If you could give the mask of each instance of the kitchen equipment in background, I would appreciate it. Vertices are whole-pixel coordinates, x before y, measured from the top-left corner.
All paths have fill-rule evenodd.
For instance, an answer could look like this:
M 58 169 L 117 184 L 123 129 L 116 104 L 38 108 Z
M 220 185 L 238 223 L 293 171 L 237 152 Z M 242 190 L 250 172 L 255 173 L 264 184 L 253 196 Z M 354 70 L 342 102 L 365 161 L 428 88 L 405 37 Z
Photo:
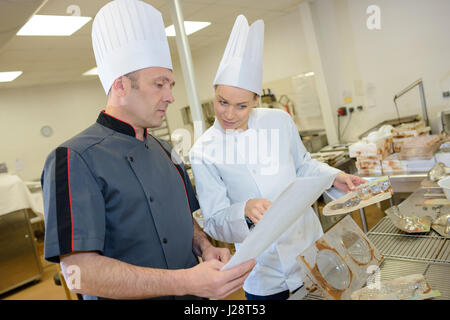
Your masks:
M 450 177 L 444 177 L 438 181 L 438 185 L 442 188 L 448 200 L 450 200 Z M 441 167 L 436 167 L 439 168 L 443 168 Z M 444 172 L 448 172 L 447 170 Z
M 335 152 L 324 152 L 311 153 L 311 158 L 320 162 L 326 163 L 331 166 L 335 167 L 341 163 L 345 158 L 345 152 L 343 151 L 339 151 Z
M 6 162 L 2 162 L 4 163 L 0 163 L 0 173 L 8 173 L 8 170 Z
M 450 165 L 450 148 L 446 147 L 448 146 L 448 142 L 444 142 L 441 146 L 439 150 L 435 152 L 435 155 L 434 155 L 436 162 L 442 162 L 445 166 L 449 167 Z
M 148 128 L 147 130 L 152 136 L 157 137 L 168 142 L 168 143 L 172 145 L 170 131 L 168 122 L 166 116 L 163 117 L 163 122 L 161 126 L 156 128 Z
M 27 209 L 19 210 L 0 215 L 0 268 L 1 272 L 0 277 L 0 294 L 11 290 L 27 283 L 40 280 L 43 273 L 39 256 L 37 250 L 28 214 Z
M 448 238 L 450 238 L 450 213 L 449 213 L 441 215 L 432 222 L 432 228 L 442 236 Z
M 271 92 L 271 89 L 267 89 L 263 89 L 263 94 L 261 97 L 260 102 L 260 107 L 269 108 L 275 108 L 283 110 L 290 114 L 292 118 L 296 121 L 296 112 L 294 106 L 294 102 L 286 95 L 285 94 L 281 95 L 279 99 L 276 98 L 275 94 Z M 268 93 L 266 93 L 266 90 L 267 90 Z
M 328 141 L 325 130 L 323 129 L 318 129 L 314 130 L 300 130 L 299 133 L 303 143 L 308 152 L 312 153 L 319 152 L 324 146 L 328 145 Z
M 324 147 L 320 150 L 321 153 L 332 152 L 342 151 L 346 153 L 347 156 L 349 152 L 349 146 L 355 142 L 350 142 L 348 143 L 338 144 L 328 145 Z
M 206 124 L 205 129 L 207 129 L 212 126 L 215 120 L 215 116 L 214 109 L 213 100 L 209 100 L 201 104 L 203 115 L 204 120 Z M 180 110 L 184 126 L 185 125 L 193 125 L 193 122 L 191 113 L 190 106 L 186 106 L 180 109 Z
M 386 125 L 390 125 L 393 126 L 417 121 L 421 118 L 417 115 L 418 114 L 414 115 L 393 119 L 385 120 L 373 127 L 358 136 L 358 139 L 361 139 L 365 137 L 370 133 L 376 131 L 382 127 Z
M 208 128 L 214 124 L 215 119 L 214 104 L 212 99 L 201 104 L 202 109 L 204 118 L 206 123 L 206 128 Z
M 276 97 L 275 96 L 271 91 L 271 89 L 267 89 L 268 93 L 266 93 L 266 89 L 263 89 L 263 94 L 261 97 L 261 103 L 264 104 L 270 105 L 277 101 Z M 266 106 L 269 107 L 271 106 Z
M 450 173 L 450 168 L 446 166 L 441 162 L 438 162 L 429 170 L 427 176 L 430 181 L 435 182 L 443 178 Z M 440 186 L 443 188 L 444 190 L 444 186 Z
M 375 272 L 383 261 L 383 257 L 350 216 L 347 216 L 304 251 L 297 258 L 305 276 L 302 276 L 307 291 L 313 292 L 318 290 L 322 292 L 327 299 L 340 300 L 349 300 L 353 292 L 361 288 L 368 281 L 369 277 L 374 275 L 367 271 Z
M 423 83 L 422 79 L 419 79 L 395 95 L 393 100 L 398 114 L 397 99 L 399 98 L 417 86 L 419 87 L 420 99 L 421 97 L 422 113 L 423 117 L 426 126 L 429 126 L 429 122 L 428 118 L 427 109 L 424 91 Z M 400 118 L 399 114 L 397 117 Z
M 294 104 L 289 98 L 287 95 L 282 95 L 279 100 L 278 102 L 282 105 L 282 108 L 287 112 L 295 119 L 296 113 L 294 106 Z
M 444 110 L 439 113 L 438 114 L 438 119 L 439 133 L 443 133 L 450 134 L 450 110 Z

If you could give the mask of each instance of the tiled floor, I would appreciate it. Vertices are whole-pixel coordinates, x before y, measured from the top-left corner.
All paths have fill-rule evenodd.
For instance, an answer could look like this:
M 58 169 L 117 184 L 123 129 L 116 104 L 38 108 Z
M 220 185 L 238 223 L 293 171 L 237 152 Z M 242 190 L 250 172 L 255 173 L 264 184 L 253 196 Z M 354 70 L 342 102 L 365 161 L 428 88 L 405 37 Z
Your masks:
M 43 268 L 43 274 L 41 280 L 37 282 L 32 282 L 30 283 L 10 291 L 0 296 L 0 300 L 67 300 L 67 298 L 63 286 L 57 286 L 52 277 L 58 272 L 57 265 L 46 261 L 42 259 L 43 246 L 42 241 L 38 241 L 37 244 L 38 251 L 41 257 L 41 264 Z M 77 299 L 75 294 L 71 293 L 71 299 Z
M 53 280 L 53 276 L 57 271 L 56 265 L 51 265 L 44 268 L 43 273 L 43 277 L 39 282 L 35 283 L 31 283 L 11 291 L 1 296 L 0 295 L 0 299 L 9 300 L 67 300 L 65 292 L 62 286 L 56 286 Z M 76 297 L 73 293 L 71 298 L 76 299 Z
M 26 285 L 9 292 L 0 296 L 0 300 L 4 299 L 7 300 L 66 300 L 67 298 L 64 290 L 62 286 L 58 286 L 54 284 L 53 276 L 57 271 L 57 265 L 46 262 L 42 258 L 43 270 L 43 277 L 39 282 Z M 379 220 L 385 216 L 382 210 L 375 205 L 373 205 L 365 209 L 368 228 L 369 231 Z M 245 300 L 244 290 L 240 289 L 224 299 L 228 300 Z M 352 217 L 358 225 L 362 228 L 361 219 L 358 211 L 352 213 Z M 38 250 L 42 257 L 42 242 L 38 242 Z M 72 293 L 71 295 L 72 299 L 76 299 L 76 295 Z

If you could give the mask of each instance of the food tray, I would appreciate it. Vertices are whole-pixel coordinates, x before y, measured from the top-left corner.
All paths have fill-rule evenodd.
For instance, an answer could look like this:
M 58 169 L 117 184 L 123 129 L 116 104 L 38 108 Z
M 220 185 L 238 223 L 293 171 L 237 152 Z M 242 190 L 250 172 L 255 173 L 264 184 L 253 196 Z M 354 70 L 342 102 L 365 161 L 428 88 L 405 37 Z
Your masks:
M 328 216 L 345 214 L 384 200 L 391 198 L 393 193 L 393 190 L 388 177 L 384 177 L 370 181 L 355 188 L 355 191 L 347 194 L 340 198 L 328 203 L 323 209 L 323 215 Z
M 440 292 L 436 290 L 432 290 L 426 278 L 421 274 L 414 274 L 405 276 L 394 279 L 371 283 L 367 286 L 352 293 L 351 298 L 353 300 L 421 300 L 430 298 L 440 296 Z

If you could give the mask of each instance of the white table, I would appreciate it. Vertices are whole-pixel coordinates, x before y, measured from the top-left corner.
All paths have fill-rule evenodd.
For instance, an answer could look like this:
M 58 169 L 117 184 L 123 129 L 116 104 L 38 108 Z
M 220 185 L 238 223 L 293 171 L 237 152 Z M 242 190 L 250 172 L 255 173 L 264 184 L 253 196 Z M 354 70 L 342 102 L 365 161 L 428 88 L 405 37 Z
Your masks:
M 21 178 L 16 175 L 6 174 L 0 174 L 0 215 L 4 215 L 16 211 L 23 209 L 30 209 L 43 219 L 44 215 L 43 197 L 41 192 L 31 193 L 28 188 L 26 183 Z

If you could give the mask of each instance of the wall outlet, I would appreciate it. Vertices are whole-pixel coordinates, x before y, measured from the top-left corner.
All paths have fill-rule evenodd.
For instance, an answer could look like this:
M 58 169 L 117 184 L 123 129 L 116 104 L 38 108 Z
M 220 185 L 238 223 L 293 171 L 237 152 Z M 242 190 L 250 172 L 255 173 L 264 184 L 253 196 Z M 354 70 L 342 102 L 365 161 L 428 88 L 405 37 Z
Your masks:
M 346 116 L 347 114 L 347 107 L 342 107 L 338 108 L 337 112 L 338 114 L 338 116 Z

